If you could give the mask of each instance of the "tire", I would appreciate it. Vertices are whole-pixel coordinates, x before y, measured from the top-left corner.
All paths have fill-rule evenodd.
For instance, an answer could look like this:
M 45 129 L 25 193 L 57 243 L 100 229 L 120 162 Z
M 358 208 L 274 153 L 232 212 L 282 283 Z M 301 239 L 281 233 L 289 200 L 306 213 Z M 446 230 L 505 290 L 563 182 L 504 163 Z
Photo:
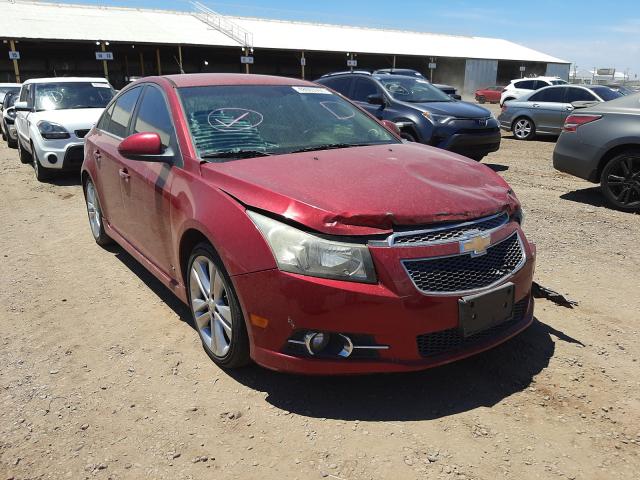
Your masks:
M 404 131 L 402 131 L 400 135 L 402 139 L 408 140 L 408 141 L 412 142 L 416 142 L 417 140 L 414 135 L 408 132 Z
M 535 136 L 535 126 L 534 121 L 527 117 L 519 117 L 513 122 L 512 126 L 512 130 L 514 137 L 518 140 L 522 140 L 527 141 L 533 139 Z
M 480 96 L 478 99 L 478 101 L 480 104 L 484 104 L 486 102 L 486 98 L 484 96 Z
M 209 243 L 200 243 L 193 250 L 189 258 L 187 274 L 187 293 L 194 326 L 198 333 L 205 351 L 218 366 L 225 369 L 239 368 L 250 362 L 250 346 L 245 322 L 236 292 L 221 259 Z
M 631 212 L 640 212 L 640 150 L 634 149 L 622 153 L 610 159 L 603 169 L 600 180 L 601 184 L 601 189 L 608 203 L 613 207 L 619 210 Z
M 24 148 L 19 138 L 17 139 L 19 154 L 20 162 L 23 164 L 27 164 L 32 162 L 32 155 L 27 152 Z
M 5 133 L 6 129 L 6 124 L 3 123 L 2 128 L 0 128 L 2 139 L 2 140 L 7 141 L 8 141 L 8 137 Z
M 39 182 L 44 182 L 52 177 L 52 173 L 50 169 L 43 167 L 38 158 L 34 148 L 32 147 L 32 160 L 34 171 L 36 178 Z
M 104 221 L 99 200 L 95 186 L 91 180 L 87 179 L 84 186 L 85 199 L 91 232 L 97 244 L 104 247 L 114 242 L 106 233 L 104 229 Z

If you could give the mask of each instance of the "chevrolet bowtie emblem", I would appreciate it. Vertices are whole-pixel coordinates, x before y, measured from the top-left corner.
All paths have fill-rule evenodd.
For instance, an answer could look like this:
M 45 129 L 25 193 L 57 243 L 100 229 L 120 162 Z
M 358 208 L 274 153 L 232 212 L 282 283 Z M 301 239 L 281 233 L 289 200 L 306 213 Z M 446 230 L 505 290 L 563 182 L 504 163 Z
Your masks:
M 482 235 L 476 236 L 467 240 L 459 241 L 460 253 L 470 253 L 474 256 L 482 255 L 486 253 L 487 249 L 491 243 L 491 234 L 486 234 Z

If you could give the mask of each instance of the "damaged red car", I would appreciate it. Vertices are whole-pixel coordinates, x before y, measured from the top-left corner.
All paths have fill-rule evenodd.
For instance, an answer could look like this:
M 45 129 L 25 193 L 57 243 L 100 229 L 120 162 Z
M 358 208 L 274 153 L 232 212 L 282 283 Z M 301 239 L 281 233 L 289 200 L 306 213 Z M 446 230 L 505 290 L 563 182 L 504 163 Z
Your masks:
M 486 166 L 458 155 L 420 144 L 403 142 L 393 130 L 329 89 L 296 79 L 252 75 L 198 74 L 143 78 L 119 92 L 86 138 L 82 177 L 91 231 L 98 245 L 116 241 L 190 307 L 196 329 L 209 356 L 222 368 L 240 367 L 252 360 L 270 369 L 309 374 L 339 374 L 419 370 L 459 359 L 495 346 L 526 328 L 533 321 L 532 279 L 536 250 L 523 234 L 521 205 L 508 184 Z

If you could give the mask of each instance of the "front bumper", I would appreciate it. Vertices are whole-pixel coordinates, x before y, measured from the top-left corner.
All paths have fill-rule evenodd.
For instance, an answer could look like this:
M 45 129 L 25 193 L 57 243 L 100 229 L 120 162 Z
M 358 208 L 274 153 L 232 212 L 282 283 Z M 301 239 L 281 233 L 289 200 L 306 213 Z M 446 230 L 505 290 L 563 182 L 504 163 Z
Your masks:
M 234 276 L 233 281 L 239 295 L 251 338 L 251 355 L 256 362 L 270 369 L 307 374 L 354 374 L 421 370 L 463 358 L 490 348 L 505 341 L 529 326 L 533 318 L 533 301 L 531 297 L 531 287 L 535 262 L 535 247 L 527 242 L 520 231 L 526 257 L 525 263 L 517 272 L 501 281 L 500 286 L 510 281 L 515 287 L 515 302 L 522 310 L 510 321 L 472 341 L 452 342 L 452 348 L 440 350 L 434 355 L 425 354 L 422 342 L 431 334 L 456 335 L 459 326 L 458 301 L 462 295 L 426 295 L 418 291 L 402 266 L 401 260 L 452 254 L 458 243 L 424 247 L 370 247 L 380 282 L 373 285 L 309 277 L 272 270 Z M 288 340 L 305 331 L 318 331 L 351 335 L 355 338 L 367 338 L 372 344 L 389 348 L 376 350 L 376 354 L 368 358 L 325 358 L 291 354 Z M 512 224 L 497 235 L 505 237 L 518 228 Z M 256 316 L 269 322 L 258 327 L 251 320 Z
M 501 135 L 498 128 L 493 128 L 486 131 L 470 132 L 459 133 L 451 135 L 446 141 L 441 148 L 470 157 L 479 157 L 484 156 L 499 149 L 501 140 Z
M 72 133 L 70 138 L 66 139 L 46 140 L 42 138 L 39 134 L 32 132 L 32 141 L 34 150 L 41 165 L 48 169 L 66 171 L 79 171 L 81 167 L 84 157 L 84 140 Z

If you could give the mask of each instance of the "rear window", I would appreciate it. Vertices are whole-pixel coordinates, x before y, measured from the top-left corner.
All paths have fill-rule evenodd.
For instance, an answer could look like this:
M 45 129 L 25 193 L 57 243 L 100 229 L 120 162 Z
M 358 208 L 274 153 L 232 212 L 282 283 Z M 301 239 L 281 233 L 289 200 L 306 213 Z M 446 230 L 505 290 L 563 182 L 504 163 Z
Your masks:
M 622 96 L 623 94 L 619 92 L 613 90 L 607 87 L 602 86 L 600 87 L 592 87 L 591 90 L 596 93 L 599 97 L 605 101 L 613 100 Z

